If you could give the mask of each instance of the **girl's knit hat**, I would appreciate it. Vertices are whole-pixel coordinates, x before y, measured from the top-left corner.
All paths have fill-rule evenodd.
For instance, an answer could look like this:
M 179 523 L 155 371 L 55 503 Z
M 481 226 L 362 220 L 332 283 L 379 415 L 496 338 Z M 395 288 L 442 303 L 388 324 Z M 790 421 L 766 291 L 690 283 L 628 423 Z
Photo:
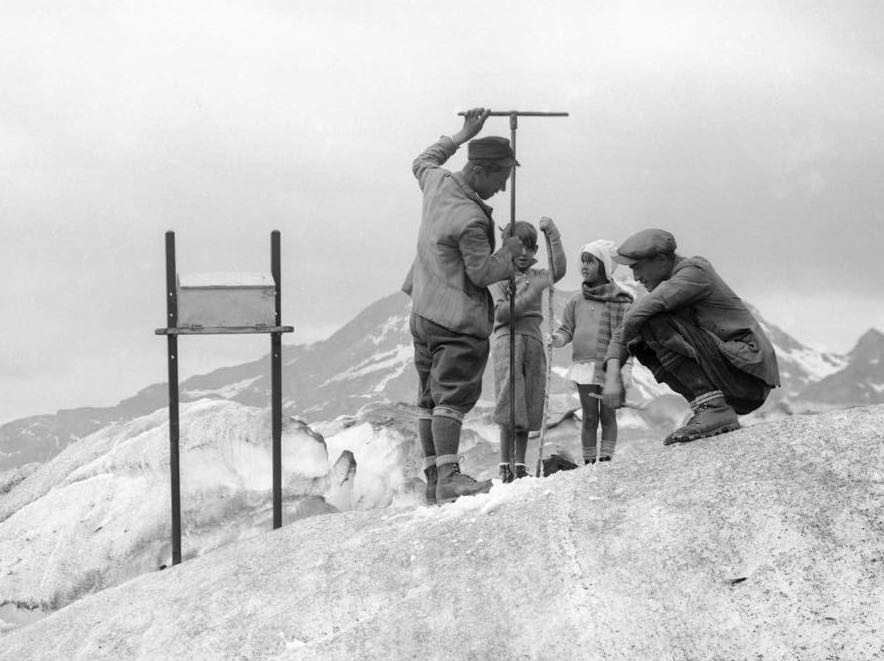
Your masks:
M 611 241 L 603 239 L 599 239 L 585 244 L 580 248 L 578 255 L 578 260 L 582 262 L 582 253 L 588 253 L 600 260 L 604 267 L 606 275 L 609 281 L 614 282 L 614 271 L 617 265 L 612 259 L 612 255 L 616 253 L 617 244 Z

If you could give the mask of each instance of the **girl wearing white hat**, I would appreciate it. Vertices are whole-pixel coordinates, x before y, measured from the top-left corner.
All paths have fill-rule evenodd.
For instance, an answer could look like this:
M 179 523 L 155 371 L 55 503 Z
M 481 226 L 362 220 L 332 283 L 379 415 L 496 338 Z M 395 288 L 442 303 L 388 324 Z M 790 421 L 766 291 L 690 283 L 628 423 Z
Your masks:
M 624 314 L 633 301 L 632 295 L 623 289 L 613 278 L 615 264 L 611 258 L 617 247 L 613 242 L 601 239 L 583 245 L 579 252 L 583 282 L 582 287 L 565 305 L 562 325 L 552 333 L 551 342 L 557 348 L 572 342 L 572 363 L 566 378 L 576 383 L 583 413 L 583 422 L 581 435 L 583 458 L 586 464 L 610 460 L 614 453 L 618 433 L 616 410 L 603 405 L 599 397 L 605 383 L 604 358 L 614 330 L 621 322 Z M 601 423 L 601 445 L 597 444 L 598 428 Z M 632 369 L 629 360 L 623 369 L 628 372 Z

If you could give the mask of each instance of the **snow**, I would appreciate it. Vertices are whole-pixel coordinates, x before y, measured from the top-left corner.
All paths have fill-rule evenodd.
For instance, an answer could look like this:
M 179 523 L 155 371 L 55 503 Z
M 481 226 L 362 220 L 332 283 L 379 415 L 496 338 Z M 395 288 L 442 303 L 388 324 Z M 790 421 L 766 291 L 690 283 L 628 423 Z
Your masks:
M 736 659 L 884 659 L 881 631 L 884 626 L 884 554 L 882 493 L 884 405 L 782 419 L 686 445 L 647 444 L 629 456 L 541 479 L 527 479 L 443 506 L 346 512 L 308 518 L 227 546 L 164 571 L 151 573 L 90 595 L 45 618 L 3 636 L 4 655 L 18 659 L 218 658 L 353 659 Z
M 205 287 L 274 287 L 275 283 L 272 274 L 260 272 L 208 272 L 206 273 L 183 273 L 178 275 L 178 283 L 180 287 L 200 288 Z
M 375 392 L 383 391 L 383 386 L 390 379 L 401 374 L 404 369 L 410 365 L 413 358 L 413 347 L 406 345 L 400 345 L 391 350 L 373 355 L 354 366 L 328 379 L 317 387 L 321 388 L 335 382 L 348 380 L 364 376 L 375 372 L 392 368 L 397 368 L 394 373 L 385 377 L 380 387 L 375 387 Z
M 416 444 L 412 438 L 406 438 L 394 428 L 382 428 L 375 430 L 370 423 L 362 423 L 339 431 L 333 435 L 326 436 L 326 443 L 330 456 L 337 456 L 345 450 L 351 451 L 356 459 L 357 469 L 352 488 L 353 501 L 344 509 L 370 509 L 387 506 L 394 503 L 398 505 L 415 505 L 423 502 L 422 494 L 406 493 L 406 482 L 419 473 L 422 468 L 419 461 Z
M 113 425 L 73 444 L 53 460 L 27 476 L 0 498 L 0 604 L 16 603 L 33 611 L 56 609 L 88 593 L 170 564 L 170 507 L 168 412 L 161 410 L 126 423 Z M 183 554 L 188 558 L 269 529 L 272 479 L 270 417 L 268 411 L 221 400 L 202 400 L 181 406 L 180 429 L 180 459 Z M 282 447 L 284 522 L 312 513 L 333 511 L 320 497 L 326 492 L 342 497 L 341 477 L 331 469 L 325 444 L 295 422 L 284 425 Z
M 406 369 L 411 369 L 413 366 L 411 359 L 413 349 L 406 347 L 400 346 L 395 358 L 390 365 L 396 366 L 394 370 L 378 381 L 371 391 L 377 394 L 383 394 L 388 382 L 399 377 L 404 373 Z
M 254 383 L 262 378 L 260 374 L 257 376 L 245 379 L 219 388 L 203 390 L 195 389 L 185 389 L 184 394 L 193 398 L 197 398 L 218 397 L 228 399 L 232 399 L 245 390 Z
M 398 337 L 402 332 L 409 333 L 409 322 L 410 314 L 392 316 L 385 321 L 376 332 L 368 338 L 373 344 L 377 346 L 390 337 Z
M 788 351 L 778 348 L 776 352 L 778 357 L 792 360 L 800 364 L 807 372 L 811 381 L 818 381 L 844 368 L 848 362 L 846 358 L 832 354 L 826 354 L 810 348 L 802 346 L 801 348 L 793 349 Z

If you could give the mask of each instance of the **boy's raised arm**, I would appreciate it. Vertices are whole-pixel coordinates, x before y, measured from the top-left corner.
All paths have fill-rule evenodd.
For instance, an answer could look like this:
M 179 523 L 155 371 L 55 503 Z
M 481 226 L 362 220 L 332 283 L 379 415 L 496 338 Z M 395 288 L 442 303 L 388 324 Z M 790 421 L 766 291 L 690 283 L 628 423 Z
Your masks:
M 566 273 L 567 262 L 561 240 L 560 234 L 555 224 L 551 218 L 543 216 L 539 222 L 539 228 L 549 239 L 549 245 L 551 249 L 551 260 L 552 276 L 553 282 L 557 282 L 561 280 Z

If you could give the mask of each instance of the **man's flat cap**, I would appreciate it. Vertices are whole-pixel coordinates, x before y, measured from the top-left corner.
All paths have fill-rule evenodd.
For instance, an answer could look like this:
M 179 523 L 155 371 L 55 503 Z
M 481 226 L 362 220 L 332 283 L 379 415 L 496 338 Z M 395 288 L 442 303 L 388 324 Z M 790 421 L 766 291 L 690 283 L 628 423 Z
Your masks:
M 472 140 L 468 143 L 468 159 L 472 161 L 477 160 L 492 161 L 499 162 L 503 165 L 520 165 L 516 160 L 509 140 L 503 137 L 493 136 L 489 136 L 478 139 Z
M 612 256 L 613 260 L 621 264 L 631 265 L 641 260 L 652 258 L 659 254 L 673 254 L 677 247 L 674 236 L 665 230 L 653 228 L 649 228 L 632 235 L 623 241 L 617 250 L 617 254 Z

